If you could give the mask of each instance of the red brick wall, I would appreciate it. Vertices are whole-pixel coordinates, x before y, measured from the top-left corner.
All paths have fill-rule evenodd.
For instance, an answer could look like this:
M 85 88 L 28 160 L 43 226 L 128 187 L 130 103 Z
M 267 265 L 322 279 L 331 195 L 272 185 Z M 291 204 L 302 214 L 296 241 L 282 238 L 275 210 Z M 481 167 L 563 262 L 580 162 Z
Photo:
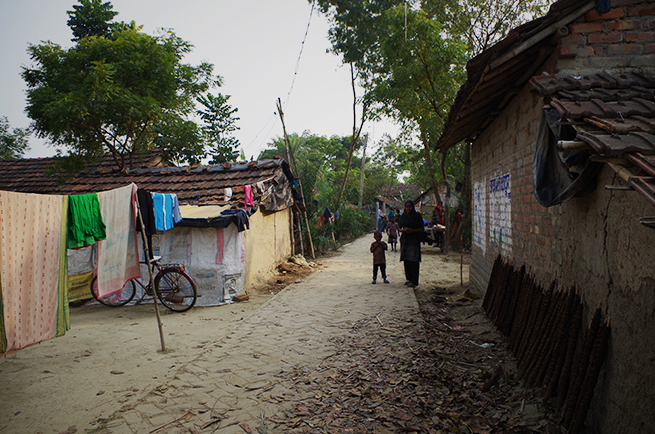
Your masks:
M 649 55 L 655 54 L 655 3 L 651 2 L 647 3 L 640 0 L 619 0 L 612 2 L 612 9 L 601 16 L 594 10 L 590 11 L 569 26 L 569 36 L 563 38 L 560 42 L 560 54 L 568 58 L 560 62 L 561 68 L 597 68 L 653 66 L 655 59 Z
M 472 185 L 482 185 L 488 201 L 489 180 L 508 173 L 511 180 L 511 248 L 495 245 L 489 238 L 489 204 L 474 211 L 474 221 L 485 222 L 476 243 L 475 225 L 470 277 L 476 288 L 485 291 L 495 258 L 500 252 L 518 267 L 524 264 L 540 284 L 547 285 L 554 279 L 564 287 L 578 285 L 585 307 L 585 325 L 596 306 L 602 306 L 604 317 L 611 318 L 612 330 L 609 353 L 588 414 L 589 432 L 604 434 L 619 432 L 651 432 L 655 422 L 655 414 L 650 403 L 655 399 L 655 373 L 652 368 L 655 354 L 655 231 L 639 224 L 639 217 L 655 215 L 655 209 L 636 192 L 608 190 L 604 186 L 625 184 L 608 166 L 600 172 L 596 191 L 582 198 L 574 198 L 562 204 L 548 208 L 541 207 L 534 199 L 532 181 L 532 159 L 544 100 L 525 87 L 509 104 L 472 145 Z M 560 51 L 540 71 L 585 75 L 585 71 L 606 71 L 611 73 L 635 67 L 655 76 L 655 1 L 612 1 L 612 9 L 601 17 L 593 10 L 569 26 L 569 35 L 560 40 Z
M 485 244 L 481 247 L 474 242 L 472 251 L 474 264 L 471 268 L 471 278 L 478 289 L 485 289 L 495 258 L 499 253 L 512 260 L 519 266 L 525 263 L 540 281 L 549 281 L 559 276 L 560 257 L 557 242 L 557 220 L 560 213 L 560 206 L 545 208 L 538 204 L 533 194 L 532 173 L 532 165 L 535 139 L 540 120 L 542 102 L 541 97 L 530 92 L 526 88 L 517 96 L 487 130 L 473 143 L 472 154 L 472 169 L 473 183 L 485 183 L 484 193 L 487 202 L 484 219 L 485 227 L 481 229 L 482 235 L 489 235 L 490 220 L 489 211 L 489 181 L 501 175 L 509 174 L 511 186 L 511 250 L 494 245 L 488 236 L 482 237 Z

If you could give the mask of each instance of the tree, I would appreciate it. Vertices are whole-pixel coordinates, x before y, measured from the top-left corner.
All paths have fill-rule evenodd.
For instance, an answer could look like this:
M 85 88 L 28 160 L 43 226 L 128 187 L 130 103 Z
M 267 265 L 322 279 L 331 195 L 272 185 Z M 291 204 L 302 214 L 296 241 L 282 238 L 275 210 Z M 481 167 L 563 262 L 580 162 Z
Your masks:
M 511 0 L 499 2 L 495 2 L 488 0 L 470 0 L 464 1 L 442 0 L 422 0 L 422 9 L 433 19 L 442 23 L 449 35 L 456 36 L 466 41 L 471 57 L 475 56 L 488 48 L 506 36 L 510 30 L 544 13 L 546 6 L 552 1 L 546 0 Z
M 204 106 L 204 110 L 197 110 L 198 114 L 205 124 L 202 128 L 202 132 L 204 136 L 204 141 L 211 147 L 210 154 L 214 157 L 211 162 L 215 164 L 234 161 L 239 154 L 237 149 L 239 145 L 239 141 L 230 134 L 239 129 L 235 124 L 240 118 L 234 116 L 238 109 L 231 107 L 228 103 L 230 96 L 225 96 L 219 93 L 216 97 L 210 94 L 198 97 L 198 102 Z
M 80 5 L 73 5 L 73 11 L 66 11 L 70 18 L 66 23 L 71 29 L 74 36 L 73 41 L 77 41 L 81 39 L 93 36 L 104 37 L 110 36 L 112 30 L 116 27 L 116 23 L 111 23 L 111 20 L 119 13 L 112 11 L 113 7 L 109 2 L 101 3 L 100 0 L 80 0 Z
M 108 153 L 112 155 L 117 166 L 122 169 L 130 168 L 132 154 L 160 146 L 170 161 L 196 163 L 216 144 L 212 131 L 218 133 L 219 119 L 210 120 L 204 130 L 192 119 L 196 114 L 196 102 L 200 98 L 207 103 L 205 114 L 222 108 L 219 97 L 203 96 L 210 88 L 220 86 L 222 81 L 221 77 L 213 75 L 213 65 L 206 63 L 194 66 L 182 62 L 183 56 L 192 50 L 192 45 L 168 31 L 158 36 L 151 36 L 140 32 L 137 27 L 107 22 L 114 14 L 109 3 L 100 4 L 98 0 L 81 0 L 82 6 L 70 14 L 77 40 L 75 47 L 65 49 L 51 42 L 29 46 L 28 50 L 37 67 L 23 69 L 22 75 L 28 86 L 26 111 L 33 121 L 32 127 L 38 137 L 47 139 L 57 147 L 68 151 L 73 158 L 84 161 Z M 91 21 L 88 25 L 84 24 L 84 18 Z M 108 27 L 110 34 L 102 34 Z M 228 110 L 227 117 L 235 111 Z M 104 22 L 106 26 L 94 24 Z
M 10 125 L 7 117 L 1 115 L 0 120 L 0 159 L 15 159 L 20 158 L 30 149 L 29 147 L 27 138 L 30 134 L 29 129 L 14 128 L 13 131 L 10 131 Z

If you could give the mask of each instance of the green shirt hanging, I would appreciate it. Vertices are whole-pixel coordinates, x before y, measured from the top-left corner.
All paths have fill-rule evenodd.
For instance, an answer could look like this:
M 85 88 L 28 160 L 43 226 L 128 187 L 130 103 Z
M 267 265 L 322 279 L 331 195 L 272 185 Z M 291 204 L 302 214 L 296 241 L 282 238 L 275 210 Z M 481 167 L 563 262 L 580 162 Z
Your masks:
M 97 241 L 106 239 L 106 226 L 103 222 L 97 194 L 93 193 L 94 194 L 74 195 L 69 196 L 67 235 L 67 248 L 73 248 L 83 247 L 93 244 Z

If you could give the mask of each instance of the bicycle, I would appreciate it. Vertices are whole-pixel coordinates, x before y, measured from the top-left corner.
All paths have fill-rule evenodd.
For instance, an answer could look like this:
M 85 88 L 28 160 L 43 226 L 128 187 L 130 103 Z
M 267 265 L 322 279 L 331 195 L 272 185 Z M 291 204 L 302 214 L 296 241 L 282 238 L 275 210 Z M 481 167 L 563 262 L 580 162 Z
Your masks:
M 186 272 L 183 264 L 158 264 L 162 257 L 158 256 L 151 260 L 153 274 L 157 270 L 154 280 L 154 285 L 159 299 L 164 306 L 175 312 L 186 312 L 194 306 L 197 300 L 197 287 L 194 281 Z M 144 285 L 139 278 L 129 280 L 121 290 L 101 298 L 98 295 L 97 276 L 93 277 L 91 284 L 91 292 L 94 299 L 104 305 L 112 307 L 124 306 L 134 298 L 136 294 L 137 284 L 143 289 L 143 295 L 137 303 L 141 302 L 146 295 L 154 296 L 151 281 Z

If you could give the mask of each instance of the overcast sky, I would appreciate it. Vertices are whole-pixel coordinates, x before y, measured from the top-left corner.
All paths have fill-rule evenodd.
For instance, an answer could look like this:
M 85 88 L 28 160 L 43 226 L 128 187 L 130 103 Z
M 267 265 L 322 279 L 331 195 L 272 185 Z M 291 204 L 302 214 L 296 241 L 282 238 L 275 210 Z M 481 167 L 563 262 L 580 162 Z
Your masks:
M 288 133 L 310 131 L 315 134 L 330 136 L 335 134 L 343 136 L 352 134 L 352 94 L 349 69 L 342 65 L 338 57 L 325 51 L 329 48 L 327 33 L 329 26 L 326 18 L 314 10 L 303 49 L 302 44 L 310 17 L 311 7 L 307 0 L 161 0 L 112 0 L 113 10 L 119 13 L 113 20 L 129 22 L 133 20 L 152 36 L 160 28 L 172 28 L 178 36 L 194 45 L 193 52 L 185 57 L 185 62 L 196 65 L 204 61 L 215 64 L 215 72 L 224 78 L 224 85 L 216 91 L 231 96 L 230 102 L 238 111 L 240 130 L 235 133 L 247 158 L 256 157 L 271 140 L 283 134 L 279 117 L 275 115 L 277 97 L 282 100 Z M 24 115 L 26 86 L 20 75 L 22 66 L 31 66 L 27 46 L 49 40 L 67 48 L 72 46 L 70 30 L 66 24 L 68 17 L 66 13 L 76 2 L 72 0 L 0 0 L 0 116 L 8 117 L 11 127 L 28 127 L 30 120 Z M 397 129 L 389 122 L 366 125 L 364 129 L 376 144 L 384 133 L 396 134 Z M 44 157 L 54 155 L 56 149 L 31 136 L 30 142 L 31 150 L 25 157 Z M 301 49 L 302 55 L 294 83 L 294 74 Z

